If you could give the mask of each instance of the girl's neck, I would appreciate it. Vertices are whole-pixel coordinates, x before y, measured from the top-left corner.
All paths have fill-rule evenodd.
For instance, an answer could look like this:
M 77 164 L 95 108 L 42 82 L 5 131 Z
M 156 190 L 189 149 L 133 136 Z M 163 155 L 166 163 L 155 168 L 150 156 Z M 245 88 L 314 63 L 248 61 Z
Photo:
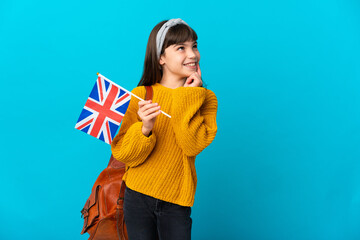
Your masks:
M 177 78 L 174 76 L 167 76 L 164 74 L 161 79 L 160 84 L 168 88 L 170 88 L 174 89 L 180 87 L 182 87 L 184 85 L 186 78 Z

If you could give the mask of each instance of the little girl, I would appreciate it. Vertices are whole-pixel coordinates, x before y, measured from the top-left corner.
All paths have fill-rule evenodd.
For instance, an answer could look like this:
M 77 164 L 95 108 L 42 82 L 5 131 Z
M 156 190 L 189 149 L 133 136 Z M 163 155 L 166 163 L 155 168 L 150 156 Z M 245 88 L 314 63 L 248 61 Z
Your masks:
M 216 120 L 217 106 L 217 98 L 213 92 L 202 87 L 201 71 L 199 66 L 200 54 L 197 48 L 197 33 L 180 19 L 172 19 L 168 21 L 163 21 L 156 25 L 150 34 L 147 46 L 143 74 L 137 88 L 133 89 L 133 93 L 144 98 L 146 91 L 144 86 L 153 86 L 153 99 L 149 101 L 142 101 L 132 98 L 118 134 L 114 139 L 112 145 L 113 156 L 118 160 L 125 163 L 128 169 L 123 178 L 126 183 L 124 206 L 124 213 L 129 239 L 134 240 L 158 239 L 165 240 L 184 240 L 191 239 L 191 208 L 193 204 L 197 181 L 195 166 L 195 157 L 214 140 L 217 130 Z M 161 113 L 160 109 L 171 116 L 171 119 Z

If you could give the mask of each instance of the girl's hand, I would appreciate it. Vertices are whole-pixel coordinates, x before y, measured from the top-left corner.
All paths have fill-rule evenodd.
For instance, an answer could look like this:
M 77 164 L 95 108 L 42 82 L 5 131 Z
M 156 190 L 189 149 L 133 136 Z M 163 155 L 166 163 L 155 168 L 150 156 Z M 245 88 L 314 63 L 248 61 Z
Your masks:
M 197 71 L 190 75 L 186 80 L 184 84 L 184 87 L 201 87 L 202 85 L 201 72 L 200 67 L 198 62 L 196 63 L 197 69 Z
M 137 112 L 143 123 L 142 129 L 142 133 L 146 136 L 148 137 L 153 128 L 156 118 L 160 113 L 160 105 L 159 107 L 157 103 L 152 103 L 151 99 L 148 101 L 139 101 L 138 106 L 139 104 L 139 108 L 138 112 Z

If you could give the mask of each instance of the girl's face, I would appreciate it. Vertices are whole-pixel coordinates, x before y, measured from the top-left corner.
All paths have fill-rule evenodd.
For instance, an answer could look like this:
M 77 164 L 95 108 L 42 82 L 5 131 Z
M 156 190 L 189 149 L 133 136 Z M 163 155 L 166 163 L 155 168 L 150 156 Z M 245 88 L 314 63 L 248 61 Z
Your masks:
M 180 80 L 189 77 L 193 73 L 197 71 L 197 66 L 196 66 L 200 59 L 200 54 L 198 50 L 196 41 L 185 41 L 187 42 L 171 45 L 166 48 L 164 54 L 160 58 L 160 65 L 162 65 L 163 72 L 163 76 L 174 78 L 178 78 Z

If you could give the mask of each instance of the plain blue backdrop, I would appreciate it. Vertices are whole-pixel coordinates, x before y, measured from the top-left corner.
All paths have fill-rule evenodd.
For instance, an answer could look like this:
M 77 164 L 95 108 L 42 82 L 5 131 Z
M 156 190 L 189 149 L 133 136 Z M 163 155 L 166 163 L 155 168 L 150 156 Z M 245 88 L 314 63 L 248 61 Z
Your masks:
M 80 235 L 83 222 L 80 212 L 98 175 L 106 166 L 110 153 L 110 146 L 73 128 L 94 83 L 97 71 L 126 88 L 133 89 L 141 76 L 147 40 L 151 30 L 159 21 L 171 18 L 182 18 L 197 31 L 203 78 L 208 86 L 218 96 L 218 133 L 213 143 L 198 156 L 196 163 L 199 180 L 193 212 L 193 240 L 237 239 L 252 240 L 360 240 L 360 4 L 359 0 L 310 0 L 198 1 L 88 1 L 2 0 L 0 4 L 0 64 L 1 76 L 0 113 L 1 151 L 0 240 L 23 239 L 87 239 L 88 235 Z

